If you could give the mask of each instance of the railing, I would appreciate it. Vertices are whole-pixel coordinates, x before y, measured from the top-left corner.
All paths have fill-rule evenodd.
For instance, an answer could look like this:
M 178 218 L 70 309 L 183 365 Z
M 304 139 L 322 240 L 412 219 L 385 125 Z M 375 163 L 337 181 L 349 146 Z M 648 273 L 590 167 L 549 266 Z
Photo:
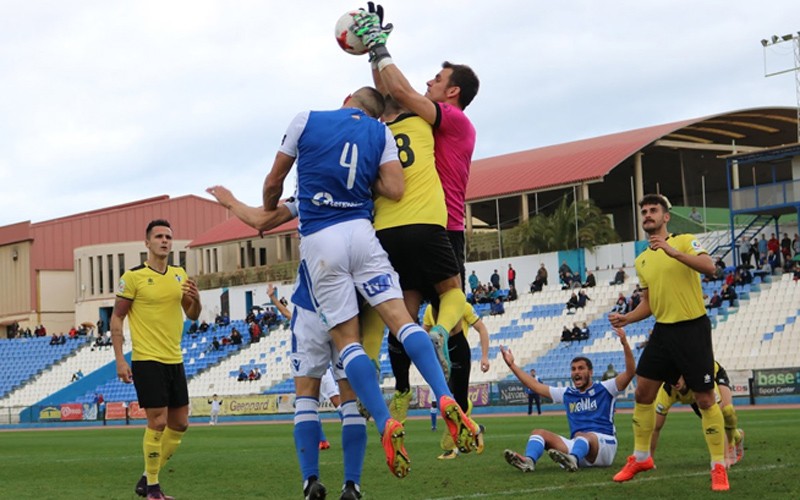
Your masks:
M 294 281 L 298 265 L 298 261 L 290 261 L 272 265 L 247 268 L 229 272 L 223 272 L 204 274 L 195 277 L 199 289 L 204 290 L 230 286 L 253 284 L 277 281 Z
M 734 211 L 747 210 L 786 205 L 796 204 L 800 203 L 800 180 L 793 180 L 732 190 L 731 195 L 731 205 Z

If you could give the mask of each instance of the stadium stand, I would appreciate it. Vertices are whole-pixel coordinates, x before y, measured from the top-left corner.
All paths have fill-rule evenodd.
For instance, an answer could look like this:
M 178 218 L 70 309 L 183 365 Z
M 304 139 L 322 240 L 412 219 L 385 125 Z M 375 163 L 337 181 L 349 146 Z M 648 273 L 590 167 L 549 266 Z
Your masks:
M 66 357 L 72 355 L 76 350 L 90 341 L 89 337 L 66 338 L 65 344 L 55 345 L 50 345 L 50 336 L 45 337 L 13 339 L 0 339 L 0 357 L 3 361 L 0 365 L 0 391 L 0 406 L 11 392 L 19 389 L 25 385 L 33 383 L 55 364 Z M 62 380 L 62 385 L 66 383 L 69 379 Z

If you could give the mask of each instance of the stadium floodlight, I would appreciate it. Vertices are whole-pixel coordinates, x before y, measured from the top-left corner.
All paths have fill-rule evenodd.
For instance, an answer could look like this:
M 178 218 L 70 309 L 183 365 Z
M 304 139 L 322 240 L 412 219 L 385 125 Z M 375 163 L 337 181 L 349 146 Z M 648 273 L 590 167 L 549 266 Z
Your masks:
M 764 50 L 764 69 L 765 77 L 769 77 L 781 74 L 793 72 L 795 76 L 795 86 L 797 106 L 797 139 L 800 143 L 800 31 L 795 35 L 794 33 L 786 34 L 782 36 L 774 35 L 770 38 L 771 42 L 767 39 L 762 39 L 760 42 Z M 793 66 L 782 70 L 769 72 L 767 68 L 767 47 L 786 42 L 792 42 L 793 46 L 794 60 Z

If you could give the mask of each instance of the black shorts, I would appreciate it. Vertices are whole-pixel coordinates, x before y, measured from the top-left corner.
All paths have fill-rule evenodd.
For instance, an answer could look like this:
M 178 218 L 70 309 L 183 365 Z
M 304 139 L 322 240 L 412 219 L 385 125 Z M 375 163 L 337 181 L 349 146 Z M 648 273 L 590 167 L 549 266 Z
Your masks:
M 426 300 L 438 302 L 438 295 L 435 291 L 434 285 L 459 274 L 458 262 L 451 246 L 447 231 L 440 226 L 425 224 L 416 224 L 379 230 L 376 234 L 382 246 L 388 254 L 390 262 L 400 278 L 401 289 L 420 291 Z
M 636 374 L 642 377 L 665 382 L 674 385 L 682 374 L 688 387 L 695 392 L 706 392 L 714 389 L 714 360 L 711 333 L 711 323 L 706 315 L 696 319 L 672 324 L 656 323 L 638 363 Z
M 727 386 L 730 390 L 730 380 L 728 376 L 726 371 L 722 365 L 716 362 L 716 366 L 718 367 L 716 375 L 715 380 L 718 386 Z
M 177 364 L 166 364 L 155 361 L 133 361 L 131 367 L 135 389 L 140 407 L 145 408 L 160 408 L 164 407 L 175 408 L 186 406 L 189 402 L 187 382 L 183 363 Z
M 465 285 L 465 281 L 466 277 L 465 272 L 465 260 L 466 256 L 465 251 L 465 236 L 463 231 L 456 231 L 448 230 L 447 232 L 451 246 L 456 257 L 456 259 L 462 284 L 462 289 Z

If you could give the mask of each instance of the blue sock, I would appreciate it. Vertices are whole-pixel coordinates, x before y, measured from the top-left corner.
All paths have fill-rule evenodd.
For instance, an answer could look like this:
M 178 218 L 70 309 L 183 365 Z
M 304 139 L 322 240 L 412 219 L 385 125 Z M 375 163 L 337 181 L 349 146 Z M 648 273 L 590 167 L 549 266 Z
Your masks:
M 324 429 L 320 420 L 320 441 L 327 441 L 327 438 L 325 434 Z
M 362 346 L 357 343 L 351 343 L 343 348 L 340 355 L 349 383 L 361 401 L 366 407 L 375 421 L 378 431 L 382 434 L 384 430 L 386 421 L 391 417 L 378 384 L 374 365 L 364 351 Z
M 422 328 L 415 324 L 410 323 L 400 328 L 396 337 L 402 344 L 408 355 L 434 393 L 438 402 L 443 395 L 452 396 L 446 381 L 432 343 L 429 336 Z
M 525 455 L 533 459 L 534 462 L 537 462 L 544 452 L 545 448 L 545 442 L 543 437 L 539 435 L 531 435 L 528 441 L 525 453 Z
M 582 437 L 578 437 L 575 441 L 572 449 L 570 453 L 576 457 L 579 463 L 589 452 L 590 446 L 588 440 Z
M 367 443 L 366 420 L 360 415 L 355 401 L 349 401 L 342 404 L 340 411 L 342 416 L 342 442 L 344 466 L 344 481 L 352 481 L 359 486 L 364 462 Z
M 437 426 L 437 411 L 435 408 L 431 408 L 430 416 L 431 420 L 431 428 L 435 430 Z
M 318 413 L 319 402 L 316 398 L 308 397 L 298 397 L 295 402 L 294 433 L 295 445 L 302 476 L 304 481 L 313 475 L 319 478 L 319 445 L 321 430 Z

